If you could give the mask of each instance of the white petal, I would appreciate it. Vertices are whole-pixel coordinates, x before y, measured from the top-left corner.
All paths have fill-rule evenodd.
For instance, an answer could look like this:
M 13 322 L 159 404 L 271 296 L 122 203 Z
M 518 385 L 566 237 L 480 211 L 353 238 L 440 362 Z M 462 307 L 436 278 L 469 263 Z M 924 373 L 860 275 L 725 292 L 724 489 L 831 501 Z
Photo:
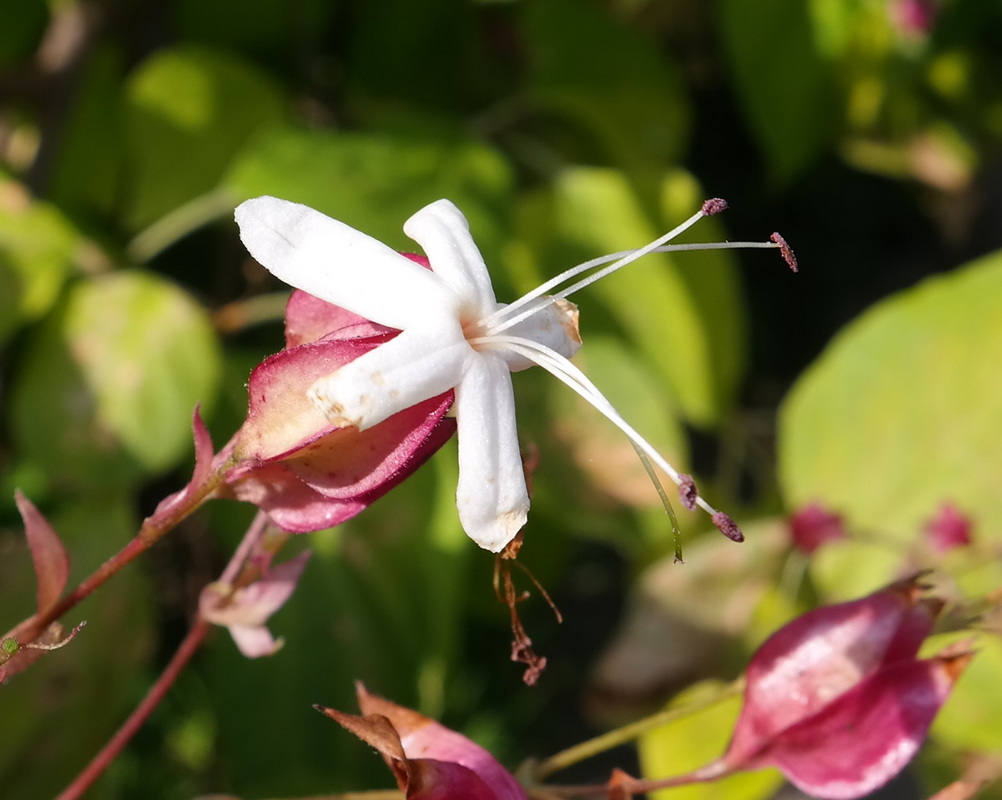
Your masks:
M 463 376 L 467 361 L 475 357 L 475 353 L 465 339 L 457 319 L 426 320 L 424 325 L 410 327 L 396 337 L 317 381 L 308 391 L 309 397 L 326 415 L 332 423 L 341 427 L 350 426 L 363 430 L 377 424 L 397 412 L 456 387 Z
M 477 312 L 485 315 L 493 311 L 497 304 L 489 274 L 480 252 L 472 238 L 466 218 L 451 201 L 442 199 L 428 205 L 409 218 L 404 225 L 404 232 L 421 245 L 430 261 L 433 271 L 466 303 L 474 305 Z
M 252 256 L 277 277 L 290 285 L 380 324 L 399 329 L 405 328 L 432 314 L 456 307 L 457 300 L 437 276 L 374 239 L 305 205 L 265 196 L 243 202 L 235 211 L 241 239 Z
M 526 522 L 529 502 L 517 437 L 513 390 L 509 371 L 505 362 L 489 353 L 472 358 L 462 381 L 455 392 L 458 433 L 459 477 L 457 492 L 457 507 L 464 530 L 479 546 L 497 553 L 516 535 Z

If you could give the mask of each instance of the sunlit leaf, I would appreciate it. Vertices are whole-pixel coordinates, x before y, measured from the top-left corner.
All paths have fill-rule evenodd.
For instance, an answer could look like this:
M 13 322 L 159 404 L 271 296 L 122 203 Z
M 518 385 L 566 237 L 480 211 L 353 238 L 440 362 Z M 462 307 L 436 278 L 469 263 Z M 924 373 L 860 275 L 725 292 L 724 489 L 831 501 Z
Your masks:
M 646 170 L 669 167 L 683 148 L 689 135 L 689 108 L 681 83 L 668 56 L 636 28 L 625 25 L 600 5 L 569 0 L 550 0 L 546 2 L 524 4 L 525 31 L 531 56 L 530 96 L 543 110 L 571 121 L 599 141 L 602 147 L 618 165 Z
M 396 248 L 414 250 L 419 247 L 402 233 L 403 222 L 424 205 L 444 197 L 453 201 L 466 214 L 477 241 L 488 260 L 497 247 L 500 234 L 496 226 L 511 184 L 509 169 L 496 150 L 455 133 L 416 137 L 381 133 L 344 134 L 283 130 L 256 143 L 235 166 L 226 181 L 236 197 L 243 199 L 266 194 L 309 205 Z
M 741 696 L 734 696 L 680 720 L 654 730 L 642 736 L 638 741 L 643 778 L 658 779 L 686 772 L 710 763 L 724 752 L 741 708 Z M 740 800 L 763 800 L 772 796 L 784 780 L 775 769 L 755 772 L 739 773 L 725 779 L 705 784 L 697 784 L 651 793 L 652 800 L 713 800 L 724 797 Z M 709 700 L 723 687 L 718 682 L 705 681 L 680 694 L 669 707 L 678 707 Z
M 1002 530 L 1002 498 L 996 486 L 1000 460 L 996 439 L 1002 412 L 1002 378 L 994 354 L 1002 350 L 1002 317 L 997 312 L 997 299 L 1002 293 L 1002 254 L 997 253 L 884 300 L 846 328 L 798 382 L 781 409 L 779 462 L 782 487 L 790 507 L 818 501 L 846 515 L 850 525 L 902 540 L 919 537 L 924 524 L 946 500 L 965 510 L 984 537 L 996 538 Z
M 731 402 L 742 364 L 743 311 L 732 271 L 732 258 L 724 252 L 653 254 L 590 287 L 571 298 L 582 308 L 582 334 L 587 346 L 590 310 L 597 296 L 627 336 L 635 344 L 686 417 L 697 424 L 710 425 L 718 421 Z M 594 168 L 564 169 L 556 181 L 548 208 L 526 216 L 526 258 L 547 260 L 536 272 L 548 276 L 579 261 L 609 253 L 643 246 L 697 210 L 704 199 L 690 175 L 676 171 L 663 178 L 662 209 L 647 210 L 621 172 Z M 713 219 L 701 221 L 689 240 L 716 241 L 724 237 Z
M 40 317 L 51 307 L 72 267 L 75 248 L 80 244 L 81 238 L 70 222 L 55 208 L 45 203 L 31 200 L 19 185 L 11 182 L 0 185 L 0 342 L 22 324 Z
M 262 128 L 279 123 L 284 117 L 283 96 L 271 78 L 254 67 L 220 51 L 187 47 L 153 53 L 130 77 L 126 92 L 125 122 L 129 163 L 127 220 L 134 229 L 142 227 L 215 187 L 239 149 Z
M 149 474 L 170 466 L 190 445 L 190 413 L 195 404 L 212 400 L 219 371 L 218 345 L 204 311 L 180 288 L 149 274 L 133 271 L 79 282 L 30 343 L 22 370 L 15 380 L 12 411 L 16 438 L 29 458 L 38 462 L 55 478 L 83 485 L 135 484 Z

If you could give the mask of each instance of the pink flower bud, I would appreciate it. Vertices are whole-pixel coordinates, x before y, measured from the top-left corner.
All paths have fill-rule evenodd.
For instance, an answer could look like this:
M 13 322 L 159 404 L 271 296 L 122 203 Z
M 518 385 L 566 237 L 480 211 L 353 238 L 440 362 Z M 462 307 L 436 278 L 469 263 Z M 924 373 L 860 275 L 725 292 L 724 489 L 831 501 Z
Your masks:
M 359 682 L 357 689 L 359 704 L 364 716 L 356 716 L 317 706 L 319 710 L 378 750 L 395 776 L 400 789 L 405 792 L 407 800 L 528 800 L 525 791 L 518 783 L 488 752 L 465 737 L 416 712 L 371 694 Z
M 804 553 L 811 554 L 823 544 L 827 542 L 845 538 L 846 534 L 841 516 L 830 511 L 818 504 L 814 503 L 802 507 L 789 518 L 789 525 L 791 537 L 795 546 Z
M 941 505 L 937 514 L 925 524 L 925 531 L 927 540 L 935 552 L 942 554 L 954 548 L 969 545 L 972 540 L 971 532 L 972 526 L 971 520 L 960 512 L 952 503 L 947 502 Z
M 820 608 L 797 618 L 769 638 L 752 658 L 747 671 L 744 705 L 722 765 L 729 770 L 775 766 L 782 770 L 789 780 L 810 795 L 822 798 L 854 798 L 869 793 L 895 776 L 917 752 L 932 721 L 970 658 L 970 653 L 946 654 L 925 661 L 915 657 L 942 604 L 921 597 L 922 588 L 914 577 L 853 602 Z
M 228 447 L 237 463 L 227 474 L 223 493 L 254 504 L 266 512 L 278 527 L 296 534 L 334 526 L 354 516 L 413 472 L 454 433 L 455 422 L 444 417 L 454 401 L 451 391 L 416 404 L 365 430 L 335 427 L 308 397 L 307 390 L 319 379 L 397 336 L 399 332 L 376 324 L 298 290 L 291 297 L 286 310 L 286 349 L 264 360 L 249 376 L 249 416 Z

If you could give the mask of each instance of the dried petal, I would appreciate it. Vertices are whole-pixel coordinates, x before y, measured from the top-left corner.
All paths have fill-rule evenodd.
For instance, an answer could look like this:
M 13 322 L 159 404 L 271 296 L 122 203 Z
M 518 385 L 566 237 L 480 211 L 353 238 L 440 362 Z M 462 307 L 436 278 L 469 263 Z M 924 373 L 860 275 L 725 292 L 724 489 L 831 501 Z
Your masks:
M 361 683 L 357 687 L 360 708 L 365 715 L 378 715 L 388 719 L 397 733 L 407 758 L 412 761 L 429 759 L 435 762 L 461 766 L 480 778 L 490 789 L 489 794 L 479 795 L 452 794 L 451 797 L 483 797 L 492 800 L 526 800 L 526 794 L 518 783 L 488 752 L 465 737 L 416 712 L 369 693 Z M 440 781 L 445 774 L 450 782 L 464 780 L 458 771 L 438 772 Z M 431 787 L 423 784 L 421 798 L 446 797 L 431 793 Z

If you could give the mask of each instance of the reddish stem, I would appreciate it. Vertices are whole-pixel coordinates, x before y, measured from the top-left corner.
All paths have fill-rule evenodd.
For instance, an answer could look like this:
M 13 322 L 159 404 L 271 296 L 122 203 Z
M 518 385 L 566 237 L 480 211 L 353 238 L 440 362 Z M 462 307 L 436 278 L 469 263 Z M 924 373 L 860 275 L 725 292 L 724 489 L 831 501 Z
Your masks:
M 23 645 L 34 641 L 54 622 L 96 590 L 115 574 L 148 549 L 199 507 L 220 484 L 226 471 L 232 464 L 226 461 L 210 476 L 198 490 L 193 492 L 162 518 L 151 517 L 146 519 L 135 537 L 43 615 L 30 617 L 0 639 L 12 637 Z
M 165 669 L 130 716 L 88 765 L 55 800 L 77 800 L 87 791 L 119 754 L 147 720 L 205 639 L 212 625 L 199 618 L 194 624 Z
M 189 632 L 168 664 L 141 702 L 104 747 L 56 800 L 76 800 L 88 789 L 115 759 L 147 720 L 205 639 L 212 625 L 198 617 Z M 246 569 L 246 562 L 251 551 L 263 535 L 268 525 L 268 518 L 263 512 L 259 511 L 221 576 L 221 580 L 232 580 L 242 567 Z M 143 538 L 142 530 L 133 543 Z

